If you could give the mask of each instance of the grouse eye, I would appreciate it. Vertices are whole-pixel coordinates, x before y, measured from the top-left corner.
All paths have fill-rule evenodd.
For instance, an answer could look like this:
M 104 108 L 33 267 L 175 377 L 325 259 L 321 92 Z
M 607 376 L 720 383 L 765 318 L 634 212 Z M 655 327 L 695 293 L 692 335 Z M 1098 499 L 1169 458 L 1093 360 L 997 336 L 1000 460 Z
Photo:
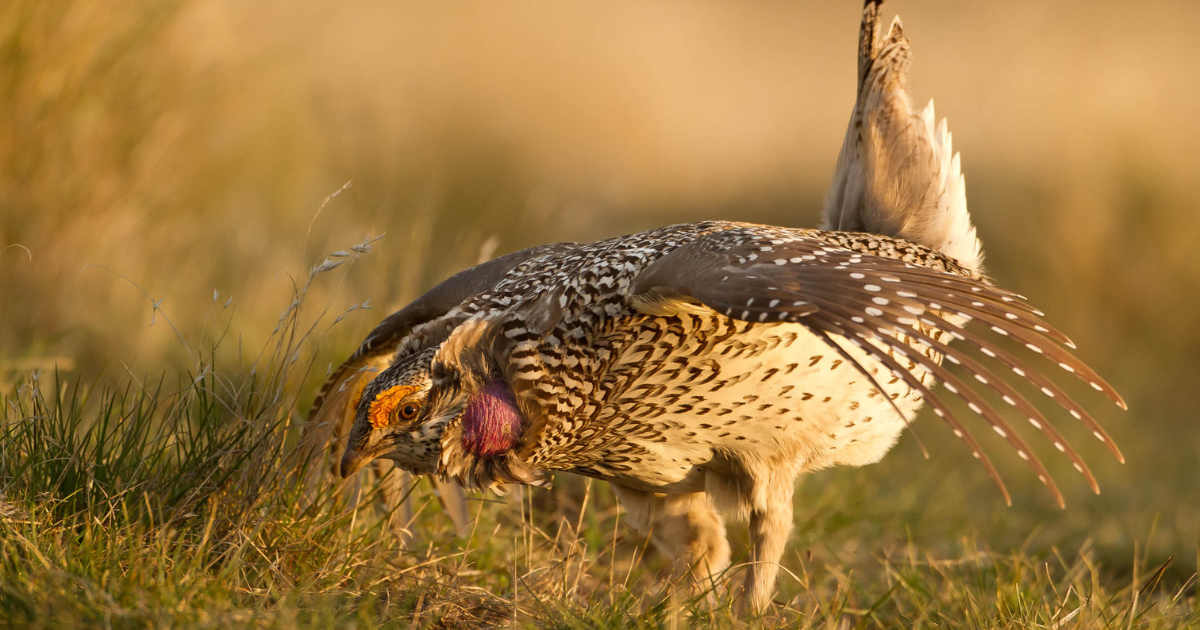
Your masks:
M 409 420 L 415 417 L 419 411 L 419 407 L 414 403 L 407 403 L 402 406 L 399 412 L 399 417 L 405 420 Z

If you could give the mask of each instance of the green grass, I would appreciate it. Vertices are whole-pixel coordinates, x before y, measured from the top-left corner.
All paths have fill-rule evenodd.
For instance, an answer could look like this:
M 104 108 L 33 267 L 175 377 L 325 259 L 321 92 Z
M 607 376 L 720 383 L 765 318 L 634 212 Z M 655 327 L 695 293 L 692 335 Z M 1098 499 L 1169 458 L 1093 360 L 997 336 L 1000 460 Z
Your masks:
M 488 624 L 554 628 L 789 627 L 1171 628 L 1200 623 L 1195 575 L 1188 557 L 1161 558 L 1142 552 L 1157 534 L 1144 530 L 1145 542 L 1096 548 L 1085 516 L 1028 508 L 1005 511 L 982 475 L 939 484 L 961 462 L 951 453 L 922 467 L 906 447 L 877 467 L 815 474 L 797 492 L 797 525 L 774 607 L 760 619 L 737 619 L 725 594 L 710 608 L 701 597 L 673 592 L 659 579 L 666 569 L 645 542 L 625 529 L 609 488 L 561 475 L 555 491 L 521 490 L 506 499 L 477 497 L 471 530 L 456 536 L 426 482 L 410 488 L 416 514 L 400 536 L 377 487 L 357 490 L 326 473 L 330 462 L 299 447 L 298 401 L 310 369 L 316 324 L 303 323 L 305 286 L 284 312 L 269 345 L 252 361 L 224 359 L 216 342 L 191 372 L 127 380 L 122 386 L 97 388 L 39 373 L 5 400 L 0 440 L 0 626 L 40 628 L 109 627 L 475 627 Z

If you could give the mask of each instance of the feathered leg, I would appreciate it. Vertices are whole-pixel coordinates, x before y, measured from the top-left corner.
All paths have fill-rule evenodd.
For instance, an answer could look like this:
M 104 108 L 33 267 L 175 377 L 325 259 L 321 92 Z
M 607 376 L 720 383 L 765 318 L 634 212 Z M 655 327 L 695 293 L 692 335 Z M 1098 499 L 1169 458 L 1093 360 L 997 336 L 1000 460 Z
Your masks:
M 637 532 L 649 535 L 657 550 L 673 562 L 673 579 L 687 578 L 695 592 L 709 591 L 711 595 L 715 579 L 729 566 L 730 552 L 723 520 L 704 493 L 666 495 L 629 489 L 614 484 L 613 488 L 626 513 L 626 522 Z
M 750 523 L 751 553 L 744 583 L 745 590 L 739 605 L 743 610 L 762 611 L 770 603 L 782 555 L 792 528 L 794 480 L 792 476 L 771 474 L 764 479 L 756 480 L 751 497 Z
M 408 494 L 414 482 L 411 476 L 399 469 L 393 470 L 394 466 L 385 460 L 377 460 L 373 463 L 372 470 L 373 476 L 377 477 L 381 486 L 381 499 L 384 505 L 384 509 L 390 512 L 390 526 L 404 547 L 408 547 L 412 541 L 413 535 L 409 528 L 414 518 L 414 514 Z
M 468 513 L 466 498 L 462 487 L 458 482 L 434 477 L 433 481 L 442 507 L 451 520 L 455 528 L 456 535 L 465 535 L 472 516 Z

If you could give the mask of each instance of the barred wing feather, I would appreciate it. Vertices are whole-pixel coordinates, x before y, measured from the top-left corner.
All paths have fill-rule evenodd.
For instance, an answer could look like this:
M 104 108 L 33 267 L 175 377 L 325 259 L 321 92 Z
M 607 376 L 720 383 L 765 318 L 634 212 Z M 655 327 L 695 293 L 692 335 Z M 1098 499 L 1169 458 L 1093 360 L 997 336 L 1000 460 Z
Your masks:
M 631 287 L 632 303 L 649 312 L 662 312 L 675 303 L 681 310 L 701 305 L 735 319 L 754 322 L 789 322 L 802 324 L 834 348 L 837 336 L 862 349 L 886 370 L 918 391 L 985 465 L 1008 499 L 1003 483 L 976 440 L 937 394 L 895 358 L 911 360 L 943 384 L 943 389 L 960 398 L 1015 448 L 1062 505 L 1062 497 L 1044 466 L 998 411 L 931 355 L 943 355 L 1022 414 L 1066 455 L 1097 492 L 1096 481 L 1079 456 L 1037 409 L 986 366 L 937 339 L 930 331 L 941 331 L 1003 365 L 1041 390 L 1083 423 L 1123 461 L 1121 453 L 1107 433 L 1050 379 L 965 326 L 973 319 L 986 326 L 989 332 L 1011 338 L 1087 383 L 1124 408 L 1125 403 L 1114 389 L 1062 346 L 1073 346 L 1069 339 L 1044 322 L 1039 311 L 1028 306 L 1022 297 L 994 286 L 952 259 L 919 245 L 876 235 L 792 230 L 740 228 L 702 237 L 660 259 L 640 275 Z M 856 370 L 868 376 L 871 372 L 854 360 Z

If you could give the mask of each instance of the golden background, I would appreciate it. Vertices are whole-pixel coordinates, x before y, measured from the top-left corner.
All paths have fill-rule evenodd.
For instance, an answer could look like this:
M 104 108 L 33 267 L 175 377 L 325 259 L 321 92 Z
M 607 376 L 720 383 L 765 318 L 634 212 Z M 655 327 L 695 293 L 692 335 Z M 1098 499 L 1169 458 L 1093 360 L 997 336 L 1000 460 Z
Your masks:
M 118 3 L 48 0 L 9 0 L 0 5 L 0 248 L 0 381 L 9 389 L 31 369 L 60 370 L 85 382 L 158 379 L 165 370 L 194 368 L 203 348 L 221 337 L 221 352 L 253 358 L 313 265 L 330 252 L 384 233 L 373 253 L 311 288 L 305 308 L 325 309 L 313 385 L 382 317 L 446 276 L 486 256 L 549 241 L 593 240 L 668 223 L 718 218 L 815 227 L 853 101 L 858 2 L 631 2 L 426 3 L 140 0 Z M 1120 466 L 1064 414 L 1054 416 L 1092 464 L 1105 494 L 1096 499 L 1050 447 L 1040 450 L 1063 487 L 1070 509 L 1062 514 L 999 439 L 983 437 L 1012 485 L 1017 506 L 1006 510 L 984 472 L 930 415 L 917 429 L 934 458 L 925 462 L 910 436 L 878 467 L 816 474 L 797 499 L 814 506 L 811 523 L 799 509 L 797 538 L 853 547 L 829 515 L 846 503 L 871 505 L 872 520 L 842 523 L 851 533 L 874 527 L 900 539 L 936 541 L 965 523 L 1000 548 L 1034 537 L 1071 547 L 1091 538 L 1119 566 L 1138 536 L 1156 558 L 1182 553 L 1173 570 L 1190 575 L 1200 527 L 1200 326 L 1200 207 L 1200 87 L 1194 63 L 1200 4 L 1187 1 L 962 2 L 906 0 L 884 6 L 901 14 L 915 50 L 911 87 L 919 104 L 933 96 L 963 158 L 969 202 L 995 281 L 1030 297 L 1129 401 L 1129 413 L 1113 409 L 1086 388 L 1072 387 L 1122 445 L 1130 464 Z M 366 299 L 373 305 L 330 327 L 331 318 Z M 321 209 L 322 200 L 348 182 L 352 185 Z

